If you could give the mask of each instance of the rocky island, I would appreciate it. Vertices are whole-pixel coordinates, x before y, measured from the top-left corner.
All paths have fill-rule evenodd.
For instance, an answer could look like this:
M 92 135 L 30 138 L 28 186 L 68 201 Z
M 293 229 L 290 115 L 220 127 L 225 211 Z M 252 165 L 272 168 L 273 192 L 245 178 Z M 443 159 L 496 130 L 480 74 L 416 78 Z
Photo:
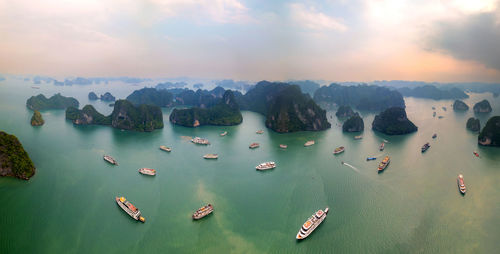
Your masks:
M 100 100 L 107 102 L 115 101 L 116 99 L 111 93 L 107 92 L 106 93 L 100 96 Z
M 26 103 L 27 107 L 33 110 L 37 110 L 58 109 L 65 109 L 68 107 L 79 107 L 79 102 L 75 98 L 69 97 L 65 97 L 58 93 L 47 99 L 43 94 L 38 94 L 40 95 L 30 97 Z
M 492 111 L 491 105 L 490 105 L 489 101 L 485 99 L 479 102 L 474 105 L 473 109 L 475 113 L 488 113 Z
M 234 96 L 233 91 L 227 90 L 217 104 L 208 108 L 195 107 L 187 109 L 174 109 L 170 115 L 169 119 L 172 123 L 188 127 L 196 127 L 204 125 L 236 125 L 241 123 L 243 119 L 237 103 Z
M 115 102 L 113 113 L 109 116 L 105 116 L 95 110 L 94 106 L 87 105 L 81 110 L 71 107 L 66 110 L 66 119 L 71 120 L 76 125 L 110 125 L 115 128 L 144 132 L 145 131 L 152 131 L 155 129 L 163 128 L 163 117 L 161 109 L 159 107 L 150 105 L 143 105 L 135 106 L 130 102 L 126 100 L 119 100 Z
M 335 115 L 338 117 L 350 117 L 354 116 L 354 112 L 351 108 L 351 107 L 347 105 L 343 105 L 339 107 Z
M 356 113 L 346 121 L 343 124 L 342 128 L 343 132 L 360 132 L 364 130 L 364 122 L 362 118 L 360 117 L 358 113 Z
M 27 180 L 35 174 L 35 168 L 33 163 L 24 149 L 22 145 L 19 141 L 16 136 L 8 134 L 0 130 L 0 176 L 11 176 Z
M 167 107 L 172 105 L 173 95 L 166 90 L 158 90 L 154 88 L 145 88 L 138 90 L 136 90 L 125 99 L 135 105 L 145 104 L 148 105 L 154 105 L 160 107 Z
M 478 142 L 480 145 L 489 146 L 500 146 L 500 116 L 494 116 L 489 119 L 484 127 L 480 133 L 478 137 Z
M 331 85 L 322 87 L 316 90 L 314 94 L 314 100 L 319 104 L 326 107 L 331 107 L 335 105 L 349 105 L 354 107 L 359 110 L 381 111 L 391 107 L 398 107 L 405 108 L 405 103 L 403 97 L 400 92 L 393 90 L 388 89 L 390 88 L 371 85 L 344 86 L 333 83 Z
M 44 124 L 44 121 L 41 114 L 38 110 L 35 110 L 31 119 L 31 125 L 34 126 L 40 126 Z
M 407 117 L 406 112 L 404 108 L 396 107 L 392 107 L 382 112 L 378 115 L 376 115 L 372 124 L 372 129 L 383 133 L 389 135 L 398 135 L 411 133 L 417 131 L 418 127 L 413 124 Z
M 413 88 L 405 87 L 398 89 L 398 90 L 402 95 L 407 97 L 424 98 L 437 100 L 446 99 L 462 99 L 470 97 L 459 88 L 443 89 L 438 88 L 432 85 L 425 85 Z
M 88 95 L 88 99 L 91 100 L 98 100 L 99 98 L 94 92 L 90 92 Z
M 464 102 L 460 100 L 455 100 L 454 104 L 453 105 L 453 109 L 456 111 L 467 111 L 469 108 L 469 106 Z
M 480 120 L 473 117 L 471 117 L 467 120 L 466 127 L 466 128 L 472 131 L 476 132 L 480 131 Z

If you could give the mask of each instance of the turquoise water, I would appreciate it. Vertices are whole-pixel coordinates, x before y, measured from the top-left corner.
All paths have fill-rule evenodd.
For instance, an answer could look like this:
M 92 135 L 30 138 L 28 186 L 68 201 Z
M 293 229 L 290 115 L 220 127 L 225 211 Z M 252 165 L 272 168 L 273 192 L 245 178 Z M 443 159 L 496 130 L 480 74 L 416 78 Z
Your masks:
M 108 90 L 121 99 L 140 87 L 121 84 L 63 87 L 42 84 L 40 89 L 32 89 L 31 84 L 16 80 L 0 81 L 0 129 L 18 137 L 37 167 L 36 175 L 28 181 L 0 177 L 0 253 L 190 253 L 195 252 L 218 253 L 385 253 L 493 253 L 499 250 L 500 221 L 500 148 L 477 147 L 477 135 L 465 130 L 465 121 L 474 113 L 454 113 L 451 106 L 452 102 L 406 98 L 408 116 L 419 128 L 418 133 L 402 136 L 386 136 L 370 130 L 374 114 L 362 111 L 366 129 L 361 140 L 353 140 L 354 134 L 343 134 L 334 113 L 328 112 L 333 127 L 327 131 L 278 134 L 265 129 L 263 116 L 252 112 L 243 112 L 244 120 L 240 126 L 187 128 L 168 124 L 169 109 L 164 109 L 165 128 L 151 133 L 128 132 L 102 126 L 75 126 L 64 119 L 64 110 L 42 111 L 46 124 L 36 129 L 29 124 L 32 112 L 25 108 L 26 99 L 41 92 L 49 96 L 56 92 L 76 97 L 82 106 L 88 103 L 87 95 L 90 90 L 100 94 Z M 295 236 L 301 225 L 313 212 L 330 206 L 330 212 L 324 223 L 306 240 L 297 243 Z M 134 221 L 115 204 L 114 197 L 124 195 L 142 211 L 147 220 L 144 224 Z M 474 94 L 465 102 L 471 105 L 485 97 L 495 108 L 491 115 L 500 115 L 500 99 L 487 94 Z M 199 221 L 192 221 L 191 214 L 207 202 L 215 206 L 214 214 Z M 268 160 L 277 161 L 278 167 L 272 171 L 257 172 L 255 165 Z M 464 175 L 468 190 L 464 197 L 459 194 L 455 179 L 460 172 Z M 384 173 L 378 175 L 376 166 L 386 153 L 393 159 Z M 188 138 L 194 136 L 206 137 L 213 143 L 209 146 L 198 146 L 190 143 Z M 142 176 L 136 171 L 143 166 L 157 169 L 157 177 Z M 107 114 L 113 110 L 105 102 L 91 102 L 100 111 Z M 111 154 L 119 163 L 118 167 L 103 162 L 102 154 Z M 203 160 L 202 154 L 219 153 L 219 160 Z M 338 156 L 331 155 L 334 148 L 342 145 L 346 147 L 346 151 Z M 174 150 L 170 154 L 158 150 L 159 145 L 171 146 Z M 389 141 L 383 153 L 377 149 L 384 138 Z M 422 155 L 420 148 L 427 141 L 432 147 Z M 247 148 L 251 142 L 259 142 L 262 147 L 252 150 Z M 444 119 L 432 118 L 432 105 Z M 306 148 L 302 144 L 311 139 L 316 141 L 316 145 Z M 366 162 L 366 156 L 378 156 L 376 161 Z M 278 144 L 288 144 L 288 150 L 279 149 Z M 266 130 L 263 135 L 254 134 L 259 128 Z M 475 158 L 472 153 L 476 149 L 482 158 Z M 218 136 L 222 131 L 228 131 L 227 137 Z M 354 167 L 340 165 L 343 160 Z M 486 116 L 481 118 L 482 126 L 487 121 Z M 431 137 L 433 133 L 439 134 L 435 141 Z M 441 106 L 448 106 L 448 111 L 442 111 Z

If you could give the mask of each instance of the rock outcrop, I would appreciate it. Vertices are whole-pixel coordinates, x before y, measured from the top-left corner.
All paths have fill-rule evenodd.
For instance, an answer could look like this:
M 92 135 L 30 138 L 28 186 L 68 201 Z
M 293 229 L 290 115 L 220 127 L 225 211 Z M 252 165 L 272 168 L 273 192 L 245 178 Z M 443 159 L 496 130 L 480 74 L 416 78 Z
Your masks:
M 418 129 L 407 117 L 405 109 L 398 107 L 392 107 L 382 112 L 378 115 L 376 115 L 372 124 L 372 129 L 383 133 L 389 135 L 399 135 L 411 133 L 417 131 Z

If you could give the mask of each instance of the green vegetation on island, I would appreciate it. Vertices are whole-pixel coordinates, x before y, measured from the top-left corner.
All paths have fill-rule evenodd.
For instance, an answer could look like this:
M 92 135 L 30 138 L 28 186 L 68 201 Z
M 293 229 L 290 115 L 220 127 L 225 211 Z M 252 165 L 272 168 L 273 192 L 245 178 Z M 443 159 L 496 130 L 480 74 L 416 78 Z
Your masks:
M 111 93 L 107 92 L 106 93 L 100 96 L 100 98 L 101 100 L 106 102 L 115 101 L 116 99 Z
M 488 100 L 487 101 L 486 99 L 479 102 L 474 105 L 473 109 L 475 113 L 488 113 L 492 111 L 492 108 Z
M 489 119 L 484 127 L 480 133 L 478 137 L 478 142 L 480 145 L 489 146 L 500 146 L 500 116 L 494 116 Z
M 88 95 L 88 99 L 91 100 L 98 100 L 99 98 L 96 93 L 92 92 L 91 91 Z
M 427 85 L 413 88 L 404 87 L 397 90 L 404 96 L 409 97 L 424 98 L 437 100 L 446 99 L 460 99 L 469 98 L 468 95 L 458 88 L 453 88 L 446 90 L 438 88 L 432 85 Z
M 417 131 L 418 129 L 407 117 L 406 112 L 404 108 L 396 107 L 392 107 L 382 112 L 378 115 L 376 115 L 372 124 L 372 129 L 383 133 L 389 135 L 398 135 L 411 133 Z
M 351 117 L 355 114 L 351 107 L 347 105 L 343 105 L 339 107 L 335 115 L 338 117 Z
M 40 126 L 44 124 L 44 120 L 41 114 L 38 110 L 35 110 L 31 119 L 31 125 L 34 126 Z
M 480 120 L 473 117 L 471 117 L 467 120 L 466 127 L 466 128 L 472 131 L 476 132 L 480 131 Z
M 33 110 L 37 110 L 58 109 L 65 109 L 68 107 L 79 107 L 79 102 L 75 98 L 69 97 L 65 97 L 58 93 L 47 99 L 42 93 L 36 96 L 32 96 L 32 97 L 28 99 L 26 103 L 27 107 Z
M 172 105 L 173 97 L 171 93 L 166 90 L 158 90 L 154 88 L 145 88 L 138 90 L 136 90 L 125 99 L 135 105 L 147 104 L 145 105 L 153 105 L 161 107 L 167 107 Z
M 22 145 L 19 141 L 16 136 L 8 134 L 0 130 L 0 176 L 12 176 L 23 179 L 27 180 L 34 175 L 35 171 L 35 167 L 28 154 L 24 149 Z
M 217 104 L 224 94 L 226 90 L 219 86 L 209 91 L 205 90 L 199 89 L 195 91 L 187 89 L 169 89 L 168 91 L 174 94 L 174 105 L 184 105 L 203 108 L 208 108 Z M 241 93 L 232 91 L 234 95 L 241 95 Z
M 234 96 L 233 91 L 227 90 L 217 104 L 208 108 L 195 107 L 187 109 L 174 109 L 170 115 L 169 119 L 172 123 L 189 127 L 195 127 L 205 125 L 236 125 L 241 123 L 243 119 L 237 103 Z
M 356 113 L 346 121 L 343 124 L 342 128 L 343 132 L 360 132 L 364 130 L 364 122 L 362 118 L 360 117 L 358 113 Z
M 454 104 L 453 105 L 453 109 L 456 111 L 466 111 L 470 108 L 469 107 L 467 104 L 460 100 L 455 100 Z
M 135 106 L 130 102 L 126 100 L 119 100 L 115 102 L 114 109 L 111 115 L 105 116 L 95 110 L 94 106 L 87 105 L 81 110 L 71 107 L 66 110 L 66 119 L 70 120 L 77 125 L 110 125 L 115 128 L 144 132 L 145 131 L 152 131 L 155 129 L 163 128 L 163 116 L 160 107 L 149 105 L 144 105 Z
M 314 92 L 314 100 L 319 104 L 327 107 L 331 107 L 335 105 L 349 105 L 359 110 L 381 111 L 391 107 L 398 107 L 405 108 L 405 103 L 403 97 L 398 91 L 388 89 L 390 88 L 371 85 L 344 86 L 333 83 L 328 86 L 321 87 Z

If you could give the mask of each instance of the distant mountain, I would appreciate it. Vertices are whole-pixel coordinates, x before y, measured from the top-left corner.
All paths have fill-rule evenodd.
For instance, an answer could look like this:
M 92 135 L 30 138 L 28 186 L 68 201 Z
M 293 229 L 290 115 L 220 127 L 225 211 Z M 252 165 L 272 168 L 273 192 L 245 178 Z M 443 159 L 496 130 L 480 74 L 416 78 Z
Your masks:
M 253 86 L 254 85 L 250 83 L 245 81 L 236 81 L 229 79 L 224 80 L 216 81 L 214 85 L 219 86 L 225 89 L 237 90 L 244 91 L 249 91 Z
M 405 103 L 402 95 L 398 91 L 390 90 L 389 88 L 370 85 L 344 86 L 332 83 L 331 85 L 319 88 L 314 94 L 314 100 L 318 103 L 327 107 L 331 107 L 335 105 L 349 105 L 354 107 L 359 110 L 370 110 L 377 111 L 384 110 L 391 107 L 405 107 Z
M 412 88 L 405 87 L 397 90 L 404 96 L 409 97 L 424 98 L 437 100 L 446 99 L 462 99 L 470 97 L 461 90 L 457 88 L 453 88 L 445 90 L 436 87 L 431 85 L 424 86 Z
M 317 83 L 313 81 L 308 80 L 305 80 L 301 81 L 290 81 L 287 83 L 294 85 L 298 85 L 301 89 L 302 92 L 307 93 L 311 96 L 313 96 L 315 91 L 320 88 L 320 85 Z
M 58 109 L 65 109 L 70 106 L 75 107 L 79 107 L 79 102 L 75 98 L 69 97 L 65 97 L 58 93 L 47 99 L 43 94 L 38 94 L 40 95 L 30 97 L 26 103 L 27 107 L 33 110 L 37 110 Z
M 383 133 L 389 135 L 399 135 L 411 133 L 417 131 L 418 129 L 407 117 L 406 112 L 404 108 L 396 107 L 392 107 L 382 112 L 378 115 L 376 115 L 373 121 L 372 125 L 372 129 Z
M 164 89 L 181 88 L 183 88 L 188 85 L 186 82 L 174 82 L 176 83 L 168 82 L 164 82 L 166 83 L 161 83 L 157 84 L 155 88 L 159 90 Z
M 195 91 L 187 89 L 181 91 L 177 90 L 174 92 L 172 89 L 167 91 L 174 93 L 174 104 L 177 105 L 196 106 L 194 107 L 207 108 L 216 105 L 222 97 L 226 90 L 221 87 L 217 87 L 209 91 L 205 90 L 199 89 Z M 242 94 L 238 92 L 232 92 L 239 97 Z
M 154 88 L 141 88 L 143 89 L 132 91 L 134 92 L 125 99 L 136 105 L 144 104 L 149 105 L 153 105 L 161 107 L 167 107 L 172 105 L 173 95 L 166 90 L 158 90 Z

